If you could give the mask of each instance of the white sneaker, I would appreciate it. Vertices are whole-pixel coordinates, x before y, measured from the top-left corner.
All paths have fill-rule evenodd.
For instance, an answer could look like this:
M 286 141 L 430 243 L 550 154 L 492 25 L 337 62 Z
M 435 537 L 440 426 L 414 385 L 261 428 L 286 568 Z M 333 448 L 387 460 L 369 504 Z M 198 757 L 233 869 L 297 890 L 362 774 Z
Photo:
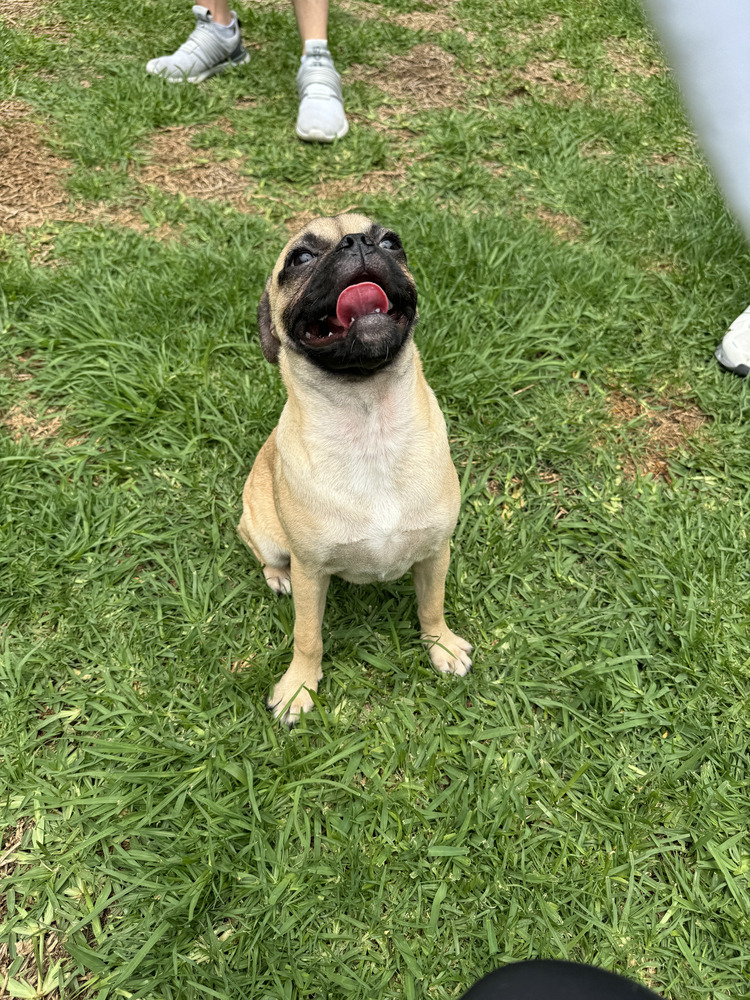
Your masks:
M 740 377 L 744 377 L 750 374 L 750 307 L 748 307 L 730 326 L 721 343 L 715 351 L 715 355 L 720 364 Z
M 306 40 L 305 53 L 296 77 L 300 102 L 296 133 L 299 138 L 307 141 L 330 142 L 345 135 L 349 127 L 344 111 L 340 78 L 324 40 Z
M 173 54 L 150 60 L 146 67 L 148 72 L 162 77 L 171 82 L 183 82 L 198 83 L 231 67 L 249 62 L 250 56 L 242 45 L 239 22 L 236 13 L 232 11 L 233 22 L 229 27 L 217 24 L 207 8 L 195 4 L 192 9 L 196 19 L 196 27 L 185 42 Z

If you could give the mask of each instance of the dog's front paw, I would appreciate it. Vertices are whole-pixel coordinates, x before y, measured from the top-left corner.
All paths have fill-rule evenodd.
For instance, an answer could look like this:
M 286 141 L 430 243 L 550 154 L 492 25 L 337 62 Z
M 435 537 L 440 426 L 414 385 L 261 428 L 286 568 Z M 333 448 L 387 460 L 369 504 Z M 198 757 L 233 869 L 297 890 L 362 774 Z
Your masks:
M 318 680 L 304 680 L 300 677 L 300 673 L 290 667 L 275 686 L 266 703 L 274 716 L 290 727 L 299 722 L 301 713 L 310 711 L 314 704 L 310 692 L 316 692 L 318 687 Z
M 471 644 L 447 628 L 439 636 L 423 635 L 423 640 L 428 650 L 433 667 L 440 673 L 464 676 L 471 670 L 472 662 L 470 654 L 473 648 Z

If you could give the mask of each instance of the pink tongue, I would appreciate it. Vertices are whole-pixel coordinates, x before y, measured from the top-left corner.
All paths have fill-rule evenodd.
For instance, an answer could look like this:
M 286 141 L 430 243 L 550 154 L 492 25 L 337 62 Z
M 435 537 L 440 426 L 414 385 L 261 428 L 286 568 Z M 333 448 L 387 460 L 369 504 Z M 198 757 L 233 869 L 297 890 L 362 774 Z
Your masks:
M 344 328 L 348 329 L 352 322 L 359 317 L 379 311 L 385 314 L 388 310 L 388 298 L 381 287 L 371 282 L 363 282 L 346 287 L 341 293 L 338 299 L 336 309 L 336 319 Z

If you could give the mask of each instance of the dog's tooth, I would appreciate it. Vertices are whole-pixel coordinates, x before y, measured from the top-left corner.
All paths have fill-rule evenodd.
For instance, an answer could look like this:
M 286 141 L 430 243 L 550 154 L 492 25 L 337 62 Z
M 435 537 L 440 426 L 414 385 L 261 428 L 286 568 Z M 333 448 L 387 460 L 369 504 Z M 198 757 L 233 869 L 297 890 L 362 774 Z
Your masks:
M 311 334 L 309 330 L 305 332 L 305 335 L 306 339 L 310 339 L 311 338 Z
M 381 313 L 381 309 L 377 307 L 376 306 L 375 311 L 374 309 L 375 313 Z

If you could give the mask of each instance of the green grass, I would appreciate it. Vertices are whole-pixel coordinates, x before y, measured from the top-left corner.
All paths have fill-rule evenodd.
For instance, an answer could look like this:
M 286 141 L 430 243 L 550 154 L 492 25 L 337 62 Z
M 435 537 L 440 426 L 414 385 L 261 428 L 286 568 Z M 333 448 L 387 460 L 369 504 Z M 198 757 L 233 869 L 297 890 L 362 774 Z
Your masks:
M 67 27 L 69 40 L 36 34 L 33 23 L 0 29 L 0 96 L 28 101 L 50 147 L 70 161 L 70 199 L 135 207 L 152 228 L 141 234 L 107 223 L 59 222 L 0 238 L 0 417 L 6 425 L 16 406 L 63 421 L 54 436 L 16 439 L 0 424 L 0 830 L 6 828 L 0 855 L 0 962 L 11 996 L 126 998 L 457 998 L 481 974 L 507 961 L 543 956 L 593 962 L 645 982 L 674 1000 L 750 995 L 750 849 L 748 845 L 750 614 L 748 386 L 717 369 L 711 352 L 727 325 L 750 299 L 750 256 L 698 154 L 669 76 L 616 72 L 607 58 L 609 39 L 659 59 L 635 1 L 461 0 L 448 8 L 466 33 L 405 30 L 392 16 L 426 8 L 417 0 L 379 0 L 383 17 L 364 21 L 333 5 L 330 35 L 339 64 L 384 64 L 421 43 L 442 45 L 469 82 L 465 100 L 448 109 L 414 108 L 392 120 L 393 138 L 376 129 L 383 97 L 370 82 L 345 80 L 352 133 L 333 148 L 306 146 L 294 140 L 296 34 L 291 12 L 246 4 L 245 37 L 260 44 L 248 69 L 195 88 L 170 87 L 144 75 L 143 61 L 183 39 L 190 11 L 165 0 L 135 7 L 124 0 L 55 0 L 38 19 Z M 444 408 L 464 495 L 447 588 L 447 620 L 477 647 L 474 673 L 456 682 L 435 676 L 420 645 L 411 580 L 370 588 L 332 582 L 324 627 L 326 670 L 314 711 L 291 733 L 271 721 L 264 698 L 291 658 L 292 603 L 275 597 L 235 533 L 242 482 L 284 404 L 277 370 L 263 362 L 255 328 L 256 303 L 294 212 L 304 211 L 320 181 L 349 181 L 337 207 L 356 204 L 401 232 L 420 291 L 419 343 L 428 379 Z M 156 128 L 213 125 L 195 141 L 198 154 L 237 158 L 256 186 L 252 213 L 142 187 L 136 178 Z M 700 408 L 708 422 L 665 456 L 670 476 L 628 475 L 654 448 L 652 410 Z M 511 100 L 513 71 L 542 54 L 571 66 L 587 92 L 567 105 L 545 87 Z M 394 194 L 358 194 L 359 178 L 377 170 L 403 171 Z M 611 412 L 616 392 L 651 407 L 623 426 Z M 576 239 L 558 238 L 539 216 L 540 209 L 577 221 Z M 51 246 L 52 267 L 36 259 L 38 245 Z M 160 224 L 173 226 L 173 240 L 153 238 Z M 529 30 L 558 16 L 543 38 Z

